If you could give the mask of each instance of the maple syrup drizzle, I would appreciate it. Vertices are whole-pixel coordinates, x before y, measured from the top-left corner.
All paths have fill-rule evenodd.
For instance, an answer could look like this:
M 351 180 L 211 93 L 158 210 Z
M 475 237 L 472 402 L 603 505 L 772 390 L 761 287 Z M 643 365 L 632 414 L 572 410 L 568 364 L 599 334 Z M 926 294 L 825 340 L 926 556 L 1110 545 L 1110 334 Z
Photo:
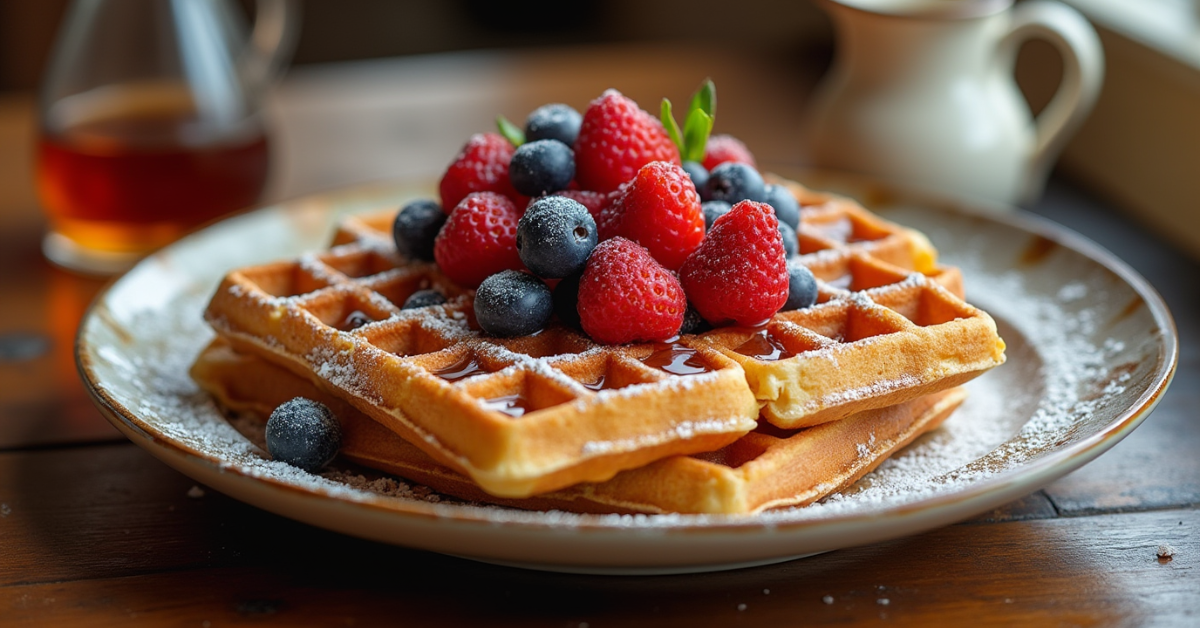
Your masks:
M 753 335 L 738 347 L 733 350 L 740 354 L 763 361 L 774 361 L 786 359 L 795 355 L 785 347 L 779 339 L 771 335 L 767 330 L 763 329 Z
M 476 360 L 474 354 L 468 354 L 461 359 L 445 367 L 432 371 L 432 374 L 449 382 L 454 382 L 486 371 L 483 368 Z
M 601 390 L 615 388 L 609 384 L 611 383 L 605 374 L 601 374 L 596 381 L 586 382 L 583 381 L 579 382 L 584 388 L 597 392 Z
M 355 310 L 347 314 L 338 328 L 342 331 L 351 331 L 374 321 L 369 315 L 359 310 Z
M 676 375 L 694 375 L 713 370 L 699 358 L 695 349 L 676 343 L 672 343 L 654 352 L 642 360 L 644 364 L 667 372 Z
M 532 409 L 528 406 L 528 401 L 524 396 L 519 393 L 509 394 L 490 399 L 487 399 L 482 402 L 487 409 L 497 411 L 515 418 L 520 417 Z

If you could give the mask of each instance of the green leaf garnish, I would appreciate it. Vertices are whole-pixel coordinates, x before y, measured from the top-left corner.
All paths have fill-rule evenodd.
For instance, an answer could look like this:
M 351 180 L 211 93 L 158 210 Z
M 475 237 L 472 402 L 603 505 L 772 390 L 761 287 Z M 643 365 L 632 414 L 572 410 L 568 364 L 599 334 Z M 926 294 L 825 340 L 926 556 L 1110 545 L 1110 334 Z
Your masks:
M 663 125 L 672 141 L 678 147 L 682 161 L 702 161 L 705 151 L 707 140 L 712 130 L 715 119 L 716 99 L 715 86 L 711 79 L 706 79 L 699 89 L 693 94 L 687 113 L 683 130 L 681 131 L 673 116 L 670 100 L 663 98 L 660 117 Z
M 502 115 L 498 115 L 496 119 L 497 126 L 499 133 L 509 141 L 514 147 L 518 147 L 525 143 L 525 138 L 523 130 L 512 123 Z
M 681 152 L 681 160 L 703 162 L 706 143 L 713 127 L 714 119 L 711 115 L 700 109 L 692 109 L 685 123 L 684 132 L 684 145 L 686 149 Z
M 689 111 L 699 109 L 703 111 L 712 118 L 715 118 L 716 106 L 716 102 L 715 85 L 711 79 L 706 79 L 694 95 L 689 107 Z
M 672 141 L 677 147 L 682 155 L 684 149 L 684 141 L 680 130 L 673 116 L 671 103 L 668 98 L 663 98 L 661 106 L 660 117 L 663 125 Z

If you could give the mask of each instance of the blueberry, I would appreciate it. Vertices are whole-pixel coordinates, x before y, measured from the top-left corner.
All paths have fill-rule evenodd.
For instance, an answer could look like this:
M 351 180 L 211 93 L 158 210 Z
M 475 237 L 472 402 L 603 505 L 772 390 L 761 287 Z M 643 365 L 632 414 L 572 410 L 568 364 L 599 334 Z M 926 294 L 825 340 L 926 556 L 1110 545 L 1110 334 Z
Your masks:
M 708 201 L 701 204 L 701 208 L 704 215 L 706 226 L 706 231 L 711 230 L 713 222 L 718 218 L 731 210 L 730 203 L 723 201 Z
M 526 141 L 531 142 L 546 139 L 552 139 L 557 140 L 572 148 L 580 131 L 582 119 L 581 114 L 566 104 L 555 103 L 541 106 L 528 116 L 524 130 Z
M 520 258 L 527 268 L 537 276 L 547 278 L 562 278 L 581 270 L 598 241 L 596 222 L 585 206 L 575 200 L 560 196 L 548 196 L 536 200 L 526 210 L 517 227 L 516 245 Z
M 715 167 L 710 173 L 707 187 L 711 200 L 721 200 L 733 204 L 745 200 L 763 202 L 765 195 L 765 184 L 760 174 L 750 165 L 737 162 L 725 162 Z
M 423 289 L 412 293 L 405 301 L 401 308 L 402 310 L 413 309 L 442 304 L 446 303 L 446 298 L 438 291 L 431 289 Z
M 707 322 L 693 306 L 689 302 L 679 334 L 694 334 L 709 330 L 710 326 Z
M 812 306 L 816 301 L 818 293 L 816 280 L 813 274 L 807 267 L 792 261 L 788 264 L 789 282 L 788 298 L 781 310 L 789 310 L 802 309 Z
M 783 185 L 767 184 L 765 188 L 765 202 L 771 205 L 779 221 L 786 223 L 794 230 L 799 229 L 800 215 L 800 206 L 794 195 Z
M 567 145 L 557 140 L 549 139 L 526 143 L 517 148 L 512 157 L 509 166 L 509 177 L 514 189 L 527 196 L 537 196 L 565 189 L 575 176 L 575 164 L 573 152 Z
M 528 335 L 543 329 L 553 313 L 551 290 L 541 280 L 532 275 L 513 270 L 505 270 L 487 277 L 478 288 L 473 305 L 477 322 L 484 331 L 494 336 L 511 337 Z
M 302 397 L 296 397 L 278 406 L 271 414 L 266 426 L 266 446 L 273 458 L 311 472 L 318 470 L 327 464 L 336 456 L 341 444 L 342 435 L 340 426 L 335 416 L 324 404 Z
M 683 161 L 682 168 L 690 177 L 697 191 L 700 195 L 702 200 L 710 200 L 704 196 L 707 196 L 707 183 L 709 178 L 709 174 L 702 164 L 692 161 Z
M 563 325 L 577 329 L 581 328 L 580 316 L 577 309 L 579 285 L 582 275 L 581 271 L 565 277 L 556 285 L 553 291 L 553 306 L 555 314 Z
M 393 237 L 398 251 L 403 257 L 430 261 L 434 260 L 433 248 L 435 238 L 445 222 L 447 217 L 438 203 L 429 199 L 422 199 L 411 202 L 404 206 L 397 215 L 393 225 Z
M 782 237 L 785 250 L 785 255 L 786 259 L 790 259 L 798 254 L 799 250 L 797 233 L 790 225 L 783 221 L 779 221 L 777 226 Z

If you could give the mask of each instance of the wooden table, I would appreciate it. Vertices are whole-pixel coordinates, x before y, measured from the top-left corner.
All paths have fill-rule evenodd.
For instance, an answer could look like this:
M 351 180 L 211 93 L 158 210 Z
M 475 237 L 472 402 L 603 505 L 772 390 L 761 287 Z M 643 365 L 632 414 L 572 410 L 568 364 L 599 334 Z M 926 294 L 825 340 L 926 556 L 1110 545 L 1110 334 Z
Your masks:
M 1174 385 L 1146 423 L 1098 461 L 1032 495 L 968 522 L 908 538 L 767 567 L 704 575 L 630 578 L 562 575 L 510 569 L 359 540 L 298 524 L 202 489 L 120 437 L 87 400 L 73 366 L 72 339 L 81 313 L 103 283 L 52 269 L 38 252 L 42 223 L 31 187 L 32 96 L 25 94 L 0 98 L 0 388 L 0 625 L 106 625 L 130 622 L 198 626 L 245 624 L 373 625 L 382 624 L 601 626 L 636 625 L 864 624 L 879 620 L 904 624 L 1200 625 L 1200 455 L 1197 379 L 1200 268 L 1070 181 L 1057 176 L 1035 211 L 1088 235 L 1132 264 L 1162 292 L 1177 319 L 1183 350 Z M 719 130 L 743 136 L 764 162 L 795 162 L 794 142 L 805 95 L 817 71 L 806 61 L 719 51 L 627 46 L 505 54 L 473 53 L 296 70 L 274 94 L 270 109 L 279 137 L 273 200 L 380 177 L 436 176 L 469 133 L 489 128 L 497 111 L 517 121 L 538 104 L 558 99 L 580 107 L 606 87 L 617 86 L 650 109 L 663 94 L 680 104 L 706 75 L 720 87 Z M 1177 549 L 1173 560 L 1155 556 L 1161 542 Z

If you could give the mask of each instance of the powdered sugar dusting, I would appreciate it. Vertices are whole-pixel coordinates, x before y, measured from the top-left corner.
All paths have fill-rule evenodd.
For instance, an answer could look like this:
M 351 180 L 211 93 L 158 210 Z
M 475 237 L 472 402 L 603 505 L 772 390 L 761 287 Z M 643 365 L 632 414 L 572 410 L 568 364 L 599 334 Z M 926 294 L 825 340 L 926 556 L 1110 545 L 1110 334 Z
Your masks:
M 1094 423 L 1111 420 L 1145 377 L 1153 336 L 1145 322 L 1113 322 L 1113 316 L 1136 294 L 1095 263 L 1075 255 L 1075 267 L 1044 273 L 1013 269 L 986 239 L 963 242 L 947 250 L 948 239 L 928 228 L 931 238 L 943 249 L 943 262 L 962 266 L 971 303 L 992 314 L 1009 346 L 1009 362 L 970 383 L 966 404 L 944 424 L 880 466 L 850 490 L 809 507 L 774 511 L 749 518 L 765 525 L 884 510 L 961 489 L 1016 468 L 1066 443 L 1095 433 Z M 249 477 L 270 479 L 343 501 L 416 503 L 454 515 L 465 513 L 499 523 L 521 522 L 555 526 L 597 525 L 612 527 L 655 528 L 730 522 L 731 517 L 696 515 L 580 515 L 558 512 L 529 512 L 506 508 L 441 502 L 436 495 L 407 483 L 367 481 L 347 473 L 311 474 L 269 459 L 263 450 L 237 431 L 187 375 L 192 361 L 213 336 L 200 317 L 212 288 L 192 285 L 167 304 L 121 319 L 137 343 L 125 345 L 94 316 L 85 332 L 102 391 L 127 408 L 153 433 Z M 328 380 L 353 384 L 354 372 L 334 350 L 329 355 L 307 356 Z M 545 363 L 496 347 L 515 363 L 548 378 L 575 383 Z M 461 321 L 445 320 L 447 331 L 470 335 Z M 675 380 L 684 387 L 713 373 Z M 631 394 L 635 391 L 607 390 L 596 396 Z M 617 444 L 595 443 L 588 446 L 600 451 Z M 690 425 L 683 429 L 703 430 L 705 426 Z

